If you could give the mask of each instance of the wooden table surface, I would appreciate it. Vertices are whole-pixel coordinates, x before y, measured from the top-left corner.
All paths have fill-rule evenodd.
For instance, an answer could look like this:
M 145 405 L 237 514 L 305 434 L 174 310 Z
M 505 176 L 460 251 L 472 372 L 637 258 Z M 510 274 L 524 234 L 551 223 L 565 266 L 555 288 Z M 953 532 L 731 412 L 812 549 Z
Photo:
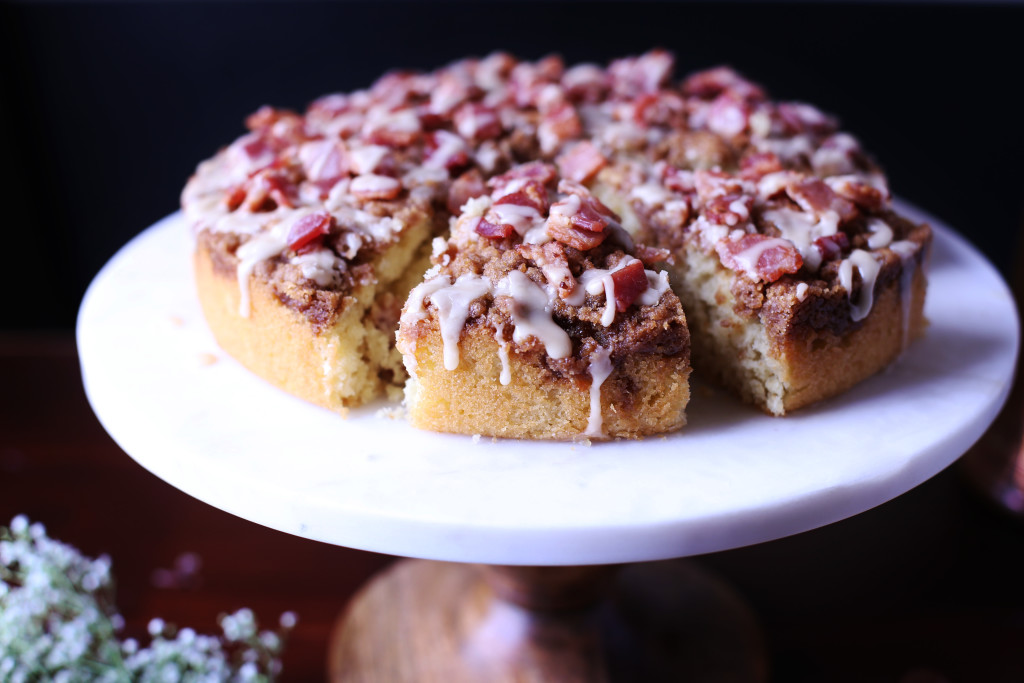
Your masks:
M 360 585 L 394 558 L 309 541 L 258 526 L 190 498 L 136 465 L 102 430 L 84 397 L 72 333 L 12 333 L 0 337 L 0 516 L 4 525 L 18 512 L 46 525 L 51 535 L 93 555 L 108 553 L 112 558 L 127 635 L 144 638 L 146 623 L 154 616 L 204 632 L 216 631 L 216 615 L 248 605 L 264 623 L 274 623 L 281 612 L 293 609 L 300 619 L 285 653 L 283 681 L 324 680 L 327 641 L 333 622 Z M 901 683 L 976 681 L 1024 681 L 1024 524 L 995 509 L 967 485 L 959 464 L 896 500 L 848 520 L 790 538 L 701 557 L 698 562 L 729 580 L 758 614 L 768 644 L 774 681 L 897 681 Z M 176 566 L 199 559 L 193 572 L 175 572 Z

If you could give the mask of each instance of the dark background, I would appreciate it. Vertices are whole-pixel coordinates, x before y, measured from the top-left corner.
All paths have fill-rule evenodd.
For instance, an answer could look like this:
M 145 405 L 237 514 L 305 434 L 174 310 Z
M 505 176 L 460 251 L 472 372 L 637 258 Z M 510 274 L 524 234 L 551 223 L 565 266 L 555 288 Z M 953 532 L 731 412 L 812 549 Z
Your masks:
M 331 625 L 358 587 L 393 558 L 295 538 L 236 518 L 182 494 L 132 462 L 103 431 L 84 398 L 71 330 L 84 288 L 106 260 L 133 235 L 177 208 L 179 191 L 197 163 L 242 132 L 243 117 L 263 103 L 298 108 L 325 92 L 363 87 L 390 67 L 432 68 L 458 57 L 504 48 L 529 59 L 557 50 L 569 61 L 604 60 L 661 45 L 677 53 L 679 73 L 729 62 L 780 97 L 810 101 L 840 117 L 887 168 L 894 191 L 959 229 L 1009 275 L 1024 208 L 1024 119 L 1019 102 L 1024 75 L 1024 8 L 1015 5 L 806 3 L 801 4 L 585 3 L 522 3 L 142 2 L 0 3 L 0 242 L 7 250 L 0 324 L 0 525 L 20 512 L 46 524 L 53 534 L 92 555 L 110 553 L 118 580 L 118 604 L 127 621 L 126 635 L 143 638 L 152 616 L 213 633 L 215 614 L 251 605 L 265 624 L 289 608 L 301 617 L 285 657 L 285 681 L 322 681 Z M 762 624 L 775 682 L 942 683 L 1024 681 L 1024 528 L 966 483 L 987 451 L 983 443 L 954 467 L 885 505 L 820 530 L 698 558 L 741 592 Z M 169 582 L 163 576 L 182 556 L 202 557 L 201 572 Z M 1020 434 L 1020 400 L 992 446 L 1005 453 L 1002 433 Z
M 558 51 L 568 61 L 601 61 L 661 45 L 677 53 L 679 74 L 726 62 L 767 86 L 773 97 L 806 100 L 841 116 L 845 128 L 858 136 L 888 170 L 893 190 L 959 229 L 1007 273 L 1022 214 L 1024 135 L 1019 91 L 1024 75 L 1020 40 L 1024 10 L 1012 5 L 809 3 L 545 3 L 524 1 L 467 3 L 337 2 L 124 2 L 20 3 L 0 5 L 0 151 L 2 158 L 3 232 L 16 285 L 7 289 L 0 329 L 71 329 L 84 288 L 106 260 L 133 235 L 177 208 L 179 191 L 197 163 L 241 133 L 244 116 L 264 103 L 300 109 L 320 94 L 365 87 L 384 71 L 398 67 L 429 69 L 465 55 L 482 55 L 500 47 L 527 59 Z

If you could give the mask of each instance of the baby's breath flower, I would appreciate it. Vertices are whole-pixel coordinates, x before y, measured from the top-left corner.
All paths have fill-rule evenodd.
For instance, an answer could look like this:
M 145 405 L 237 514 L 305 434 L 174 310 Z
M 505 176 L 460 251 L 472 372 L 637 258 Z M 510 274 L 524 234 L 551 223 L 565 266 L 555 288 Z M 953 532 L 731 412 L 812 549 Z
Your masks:
M 162 636 L 165 628 L 165 624 L 163 620 L 159 618 L 154 618 L 149 621 L 147 629 L 150 635 L 154 637 Z
M 260 633 L 252 610 L 243 609 L 221 618 L 222 637 L 199 635 L 191 628 L 177 629 L 156 617 L 147 624 L 152 641 L 145 649 L 131 637 L 120 642 L 115 634 L 124 627 L 124 620 L 114 607 L 110 557 L 84 558 L 75 548 L 48 538 L 44 526 L 19 514 L 6 529 L 0 525 L 0 682 L 21 683 L 49 680 L 61 683 L 154 683 L 187 681 L 197 683 L 231 683 L 235 681 L 272 682 L 281 670 L 280 654 L 283 638 L 296 622 L 294 613 L 281 614 L 279 631 Z

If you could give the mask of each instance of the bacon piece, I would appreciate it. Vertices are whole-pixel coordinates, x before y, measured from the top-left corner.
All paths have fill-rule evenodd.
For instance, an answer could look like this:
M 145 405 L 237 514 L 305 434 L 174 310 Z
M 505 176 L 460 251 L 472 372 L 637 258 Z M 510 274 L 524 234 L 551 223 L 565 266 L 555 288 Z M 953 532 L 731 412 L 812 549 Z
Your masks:
M 742 100 L 729 93 L 725 92 L 720 95 L 711 103 L 706 115 L 706 127 L 711 131 L 724 137 L 730 138 L 741 134 L 748 128 L 751 111 L 750 107 Z
M 743 273 L 755 281 L 774 282 L 787 273 L 797 273 L 804 263 L 799 252 L 790 241 L 779 238 L 775 238 L 760 234 L 745 234 L 737 240 L 727 239 L 721 240 L 714 245 L 723 265 L 737 272 Z
M 559 56 L 549 56 L 535 63 L 523 62 L 517 64 L 512 70 L 509 76 L 509 88 L 517 105 L 521 107 L 537 105 L 539 96 L 546 85 L 560 81 L 564 70 L 564 64 Z
M 486 220 L 485 218 L 481 217 L 474 229 L 479 235 L 492 239 L 503 239 L 509 237 L 514 231 L 514 227 L 509 224 L 505 224 L 497 225 Z
M 642 293 L 648 289 L 649 285 L 643 262 L 639 260 L 633 260 L 626 266 L 610 273 L 614 286 L 615 305 L 618 312 L 625 312 L 629 307 Z
M 747 195 L 729 194 L 714 197 L 705 203 L 704 214 L 710 222 L 731 227 L 737 226 L 749 220 L 754 198 Z
M 418 83 L 417 78 L 418 74 L 408 71 L 392 71 L 381 76 L 370 88 L 370 94 L 376 104 L 384 105 L 388 110 L 394 110 L 408 103 L 414 96 L 422 94 L 417 87 Z
M 582 124 L 574 105 L 567 103 L 558 105 L 544 115 L 538 127 L 538 137 L 542 151 L 547 154 L 555 152 L 565 141 L 576 138 L 582 134 Z
M 453 214 L 458 214 L 465 203 L 470 199 L 488 194 L 482 176 L 478 170 L 474 168 L 464 173 L 454 180 L 449 188 L 447 202 L 447 208 Z
M 445 127 L 447 120 L 444 115 L 431 112 L 427 106 L 420 106 L 416 108 L 416 114 L 419 119 L 422 131 L 434 131 Z
M 612 87 L 615 93 L 627 98 L 633 98 L 643 94 L 655 92 L 668 84 L 671 79 L 674 67 L 674 56 L 663 50 L 653 50 L 637 57 L 619 59 L 611 63 L 608 70 L 612 83 Z
M 600 212 L 589 202 L 583 201 L 578 212 L 572 215 L 570 220 L 573 226 L 585 231 L 599 233 L 604 232 L 605 228 L 610 224 L 609 218 Z
M 618 217 L 589 193 L 584 187 L 563 179 L 559 184 L 559 191 L 573 196 L 567 197 L 552 205 L 546 225 L 547 233 L 562 243 L 580 250 L 592 249 L 604 241 L 609 234 L 607 228 L 613 219 L 617 221 Z
M 233 188 L 224 198 L 226 208 L 229 212 L 234 211 L 245 201 L 247 195 L 248 194 L 244 183 Z
M 299 149 L 298 155 L 308 179 L 327 191 L 339 180 L 348 175 L 350 167 L 345 148 L 341 141 L 323 140 L 315 140 L 303 144 Z
M 715 170 L 696 170 L 694 174 L 694 185 L 699 198 L 705 203 L 717 196 L 729 194 L 743 194 L 743 185 L 741 181 L 727 173 Z
M 598 213 L 617 223 L 621 221 L 619 215 L 613 211 L 590 192 L 585 186 L 567 179 L 563 179 L 559 181 L 557 191 L 566 194 L 580 196 L 582 204 L 589 206 Z
M 439 75 L 437 87 L 431 92 L 429 109 L 433 114 L 446 115 L 478 91 L 467 74 L 450 68 Z
M 367 120 L 363 127 L 363 133 L 369 143 L 392 147 L 408 147 L 418 140 L 422 132 L 422 124 L 414 109 L 404 109 L 388 114 L 377 114 L 376 118 Z
M 668 249 L 651 247 L 644 244 L 636 244 L 634 250 L 635 256 L 646 265 L 649 266 L 667 261 L 670 257 L 671 253 Z
M 696 177 L 693 171 L 684 170 L 670 164 L 663 164 L 661 171 L 662 182 L 666 188 L 675 192 L 688 193 L 696 192 Z
M 257 172 L 248 179 L 245 184 L 246 195 L 245 202 L 247 208 L 253 212 L 273 211 L 280 206 L 288 208 L 294 207 L 296 188 L 287 176 L 280 169 L 268 168 Z
M 664 125 L 679 127 L 685 123 L 686 113 L 686 103 L 678 94 L 668 91 L 658 91 L 660 92 L 642 95 L 634 101 L 633 118 L 637 123 L 645 126 Z
M 424 163 L 425 166 L 433 168 L 444 168 L 450 170 L 466 166 L 469 162 L 469 151 L 465 142 L 460 136 L 444 130 L 436 130 L 428 136 L 426 147 L 428 155 Z
M 538 76 L 543 80 L 549 82 L 555 82 L 560 80 L 564 74 L 565 68 L 563 59 L 557 55 L 548 55 L 539 60 L 535 65 Z
M 600 101 L 610 87 L 610 79 L 605 70 L 594 64 L 581 64 L 571 68 L 564 73 L 561 83 L 571 100 L 591 103 Z
M 393 153 L 389 148 L 377 145 L 369 145 L 347 149 L 346 154 L 350 173 L 357 175 L 369 173 L 378 173 L 382 175 L 393 175 L 396 165 Z
M 786 190 L 788 195 L 804 210 L 809 212 L 818 213 L 828 209 L 835 195 L 829 187 L 820 179 L 812 178 L 789 184 Z
M 755 181 L 755 182 L 767 174 L 783 170 L 781 163 L 777 156 L 773 153 L 769 152 L 756 152 L 747 155 L 740 159 L 740 176 L 745 179 Z
M 492 178 L 487 182 L 488 186 L 496 190 L 500 191 L 513 181 L 520 179 L 535 180 L 544 185 L 551 183 L 558 175 L 556 168 L 552 165 L 544 162 L 536 161 L 513 167 L 505 173 Z
M 750 102 L 762 100 L 766 97 L 764 91 L 758 86 L 740 76 L 737 72 L 725 65 L 693 74 L 683 82 L 682 89 L 684 95 L 698 97 L 704 99 L 713 99 L 723 93 L 730 93 L 738 99 Z
M 333 218 L 328 212 L 316 212 L 302 217 L 294 222 L 289 231 L 287 238 L 288 246 L 297 252 L 310 245 L 316 240 L 329 233 Z
M 858 141 L 851 135 L 841 132 L 830 136 L 823 140 L 818 148 L 813 153 L 811 157 L 812 166 L 816 175 L 823 177 L 854 173 L 859 170 L 868 170 L 873 168 L 872 162 L 864 153 Z
M 396 198 L 401 193 L 402 185 L 400 181 L 392 177 L 374 174 L 363 174 L 354 178 L 349 187 L 349 192 L 360 200 L 387 200 Z
M 888 199 L 888 194 L 882 190 L 857 176 L 835 176 L 825 179 L 829 187 L 838 195 L 869 211 L 875 211 L 880 210 L 886 206 Z
M 559 297 L 564 300 L 570 297 L 580 284 L 573 276 L 569 266 L 564 244 L 555 240 L 544 242 L 544 245 L 523 243 L 516 246 L 516 250 L 524 257 L 532 261 L 541 269 L 550 285 L 556 287 Z
M 583 141 L 574 145 L 571 149 L 559 156 L 556 160 L 561 175 L 577 182 L 586 183 L 595 177 L 600 170 L 606 166 L 608 162 L 595 145 L 588 141 Z
M 479 87 L 486 90 L 496 90 L 503 86 L 509 75 L 517 63 L 516 59 L 506 52 L 494 52 L 484 58 L 477 63 L 474 73 L 474 80 Z
M 461 136 L 469 140 L 480 141 L 499 137 L 503 131 L 500 119 L 495 109 L 479 103 L 472 102 L 461 105 L 455 112 L 453 118 L 456 129 Z
M 816 249 L 821 253 L 823 261 L 833 260 L 841 257 L 844 252 L 848 249 L 850 244 L 847 235 L 842 232 L 838 232 L 832 235 L 823 236 L 816 239 L 813 244 Z
M 252 165 L 266 166 L 273 162 L 275 158 L 275 153 L 268 141 L 264 136 L 257 132 L 253 132 L 241 137 L 232 146 L 240 150 Z
M 795 102 L 778 103 L 775 108 L 778 119 L 783 123 L 785 135 L 794 135 L 809 132 L 820 135 L 824 135 L 834 132 L 838 127 L 836 120 L 828 116 L 813 106 L 808 104 Z
M 321 97 L 313 101 L 309 106 L 307 110 L 307 115 L 322 120 L 329 120 L 349 111 L 352 108 L 351 99 L 348 95 L 340 93 L 333 93 Z
M 261 139 L 278 150 L 290 144 L 296 144 L 308 138 L 305 127 L 304 119 L 295 112 L 284 109 L 278 109 L 265 105 L 246 118 L 246 126 L 252 131 L 259 134 Z
M 514 192 L 497 197 L 493 203 L 494 205 L 511 204 L 522 206 L 528 206 L 537 210 L 539 214 L 543 214 L 547 210 L 548 204 L 548 196 L 546 188 L 539 181 L 533 180 L 528 180 L 523 186 Z
M 263 105 L 255 112 L 246 117 L 245 124 L 250 131 L 259 131 L 267 129 L 282 120 L 289 118 L 299 118 L 295 112 L 284 109 L 277 109 L 268 105 Z
M 571 224 L 569 216 L 553 215 L 548 218 L 546 230 L 554 239 L 566 245 L 582 251 L 593 249 L 602 243 L 607 237 L 607 232 L 592 232 L 580 229 Z
M 857 209 L 851 202 L 839 196 L 823 181 L 817 178 L 810 178 L 788 185 L 786 189 L 787 195 L 804 210 L 819 216 L 827 211 L 833 211 L 840 217 L 840 221 L 849 221 L 857 215 Z

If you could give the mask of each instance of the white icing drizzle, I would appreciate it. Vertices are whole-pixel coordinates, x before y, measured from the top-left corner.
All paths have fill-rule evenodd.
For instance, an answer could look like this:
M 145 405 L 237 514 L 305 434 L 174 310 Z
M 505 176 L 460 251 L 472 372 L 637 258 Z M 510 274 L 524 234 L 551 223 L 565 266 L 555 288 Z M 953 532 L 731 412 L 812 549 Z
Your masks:
M 789 209 L 778 209 L 763 212 L 764 218 L 770 221 L 780 230 L 782 237 L 792 243 L 800 253 L 805 266 L 812 272 L 817 271 L 821 264 L 822 258 L 821 252 L 814 246 L 814 242 L 817 238 L 836 234 L 839 222 L 831 220 L 825 220 L 826 216 L 822 216 L 821 220 L 817 220 L 810 214 Z M 825 212 L 829 214 L 835 212 Z
M 497 323 L 495 333 L 495 339 L 498 345 L 498 353 L 502 367 L 499 380 L 503 386 L 507 386 L 511 380 L 510 363 L 508 345 L 503 335 L 504 323 Z
M 868 223 L 868 229 L 871 233 L 868 238 L 867 243 L 872 250 L 889 246 L 892 242 L 894 234 L 892 228 L 884 221 L 877 218 L 872 218 Z
M 602 315 L 601 322 L 603 326 L 608 327 L 614 321 L 616 309 L 615 300 L 615 285 L 610 273 L 620 268 L 616 268 L 611 271 L 598 269 L 583 273 L 583 288 L 588 293 L 596 295 L 604 291 L 606 299 L 605 309 Z
M 729 209 L 731 213 L 736 215 L 739 219 L 745 221 L 750 218 L 749 210 L 744 202 L 738 199 L 733 201 L 729 205 Z M 727 216 L 727 221 L 733 217 L 731 216 Z
M 875 282 L 881 266 L 870 253 L 860 249 L 856 249 L 851 253 L 849 258 L 842 261 L 839 266 L 839 280 L 842 287 L 847 290 L 848 296 L 852 295 L 853 287 L 853 268 L 857 269 L 861 276 L 862 284 L 860 295 L 856 304 L 851 299 L 851 320 L 858 321 L 864 319 L 870 312 L 873 305 L 873 298 Z
M 649 206 L 654 207 L 660 206 L 664 204 L 672 198 L 672 193 L 659 183 L 651 181 L 635 186 L 630 194 L 631 198 L 638 199 L 643 203 Z
M 251 310 L 251 302 L 249 281 L 253 271 L 257 264 L 267 259 L 281 254 L 287 247 L 287 228 L 291 223 L 279 222 L 266 231 L 255 235 L 237 249 L 236 255 L 239 260 L 237 268 L 237 276 L 240 293 L 239 312 L 240 317 L 249 318 Z
M 533 336 L 542 342 L 548 355 L 555 359 L 567 358 L 572 352 L 572 343 L 567 333 L 553 321 L 552 314 L 554 299 L 557 295 L 554 289 L 549 287 L 546 291 L 518 270 L 511 272 L 498 283 L 495 289 L 496 294 L 511 297 L 513 301 L 512 316 L 515 326 L 513 341 L 520 343 Z
M 425 301 L 430 295 L 444 287 L 451 285 L 451 278 L 446 275 L 436 275 L 436 268 L 431 270 L 425 274 L 425 280 L 415 287 L 411 291 L 402 315 L 403 322 L 413 323 L 426 318 Z
M 428 297 L 437 309 L 439 325 L 443 342 L 444 365 L 447 371 L 455 370 L 459 364 L 459 342 L 464 325 L 469 314 L 469 305 L 476 299 L 490 292 L 490 281 L 470 272 L 461 276 L 453 283 L 443 285 L 434 289 L 420 299 L 420 306 L 422 310 L 423 299 Z M 446 276 L 441 276 L 442 282 L 450 279 Z
M 587 428 L 583 435 L 590 437 L 601 438 L 605 436 L 603 429 L 603 419 L 601 405 L 601 387 L 612 371 L 613 367 L 610 361 L 611 350 L 601 347 L 593 352 L 588 369 L 592 379 L 589 392 L 590 398 L 590 411 Z
M 661 271 L 657 272 L 649 270 L 644 270 L 648 280 L 648 289 L 641 293 L 636 301 L 643 305 L 649 306 L 656 305 L 661 299 L 663 294 L 670 289 L 668 271 Z
M 890 249 L 901 257 L 901 267 L 900 287 L 902 318 L 902 333 L 901 350 L 909 347 L 913 293 L 912 286 L 917 265 L 915 256 L 919 248 L 917 244 L 911 241 L 902 240 L 893 242 L 889 245 Z
M 627 256 L 620 261 L 615 267 L 609 270 L 601 269 L 594 269 L 586 271 L 582 274 L 580 285 L 564 300 L 569 304 L 577 307 L 583 304 L 587 293 L 597 295 L 604 292 L 606 296 L 605 310 L 602 316 L 601 323 L 606 327 L 610 326 L 614 320 L 616 310 L 614 288 L 614 281 L 611 274 L 624 268 L 637 259 Z M 648 282 L 648 288 L 637 297 L 636 302 L 648 306 L 657 304 L 661 297 L 669 288 L 668 273 L 664 271 L 658 272 L 644 269 Z
M 289 260 L 293 264 L 299 266 L 304 277 L 315 282 L 321 287 L 325 287 L 336 282 L 340 268 L 345 267 L 330 250 L 321 248 L 307 253 L 294 256 Z
M 531 206 L 524 206 L 513 204 L 494 204 L 491 208 L 497 219 L 496 224 L 500 225 L 505 224 L 511 225 L 518 235 L 522 236 L 537 227 L 538 223 L 543 220 L 537 209 Z

